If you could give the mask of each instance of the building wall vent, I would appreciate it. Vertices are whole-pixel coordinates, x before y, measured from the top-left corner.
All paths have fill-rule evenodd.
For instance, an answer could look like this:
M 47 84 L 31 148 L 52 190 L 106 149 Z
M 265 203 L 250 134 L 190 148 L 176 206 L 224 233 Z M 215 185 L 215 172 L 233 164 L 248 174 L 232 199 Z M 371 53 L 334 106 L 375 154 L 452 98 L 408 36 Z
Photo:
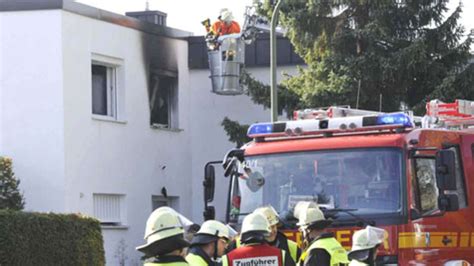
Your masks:
M 167 24 L 166 22 L 167 14 L 163 12 L 154 10 L 146 10 L 148 11 L 130 12 L 126 12 L 126 16 L 132 17 L 146 22 L 162 26 L 166 26 Z

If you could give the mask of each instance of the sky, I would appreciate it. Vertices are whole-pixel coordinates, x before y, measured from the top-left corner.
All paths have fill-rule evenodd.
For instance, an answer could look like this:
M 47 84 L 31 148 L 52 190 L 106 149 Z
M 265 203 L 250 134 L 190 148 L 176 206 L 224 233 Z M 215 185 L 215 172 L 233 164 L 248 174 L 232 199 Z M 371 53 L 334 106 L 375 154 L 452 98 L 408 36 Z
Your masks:
M 158 10 L 167 13 L 167 26 L 187 31 L 192 32 L 196 35 L 205 35 L 205 30 L 201 23 L 204 19 L 209 18 L 214 22 L 217 18 L 219 11 L 223 8 L 227 8 L 231 10 L 236 20 L 242 25 L 246 6 L 251 6 L 254 0 L 148 0 L 150 10 Z M 76 0 L 78 2 L 116 13 L 121 14 L 131 11 L 141 11 L 145 10 L 147 0 Z
M 148 0 L 150 10 L 158 10 L 167 13 L 167 26 L 187 31 L 192 32 L 196 35 L 204 35 L 205 31 L 200 22 L 209 17 L 213 22 L 217 17 L 221 8 L 227 8 L 232 11 L 236 20 L 242 24 L 243 20 L 243 15 L 245 11 L 245 6 L 250 6 L 254 0 Z M 78 2 L 120 14 L 124 14 L 129 11 L 141 11 L 145 10 L 147 0 L 76 0 Z M 474 14 L 474 0 L 463 0 L 463 12 L 461 22 L 465 27 L 467 32 L 474 28 L 474 16 L 468 14 Z M 459 4 L 459 0 L 450 0 L 449 7 L 454 8 Z

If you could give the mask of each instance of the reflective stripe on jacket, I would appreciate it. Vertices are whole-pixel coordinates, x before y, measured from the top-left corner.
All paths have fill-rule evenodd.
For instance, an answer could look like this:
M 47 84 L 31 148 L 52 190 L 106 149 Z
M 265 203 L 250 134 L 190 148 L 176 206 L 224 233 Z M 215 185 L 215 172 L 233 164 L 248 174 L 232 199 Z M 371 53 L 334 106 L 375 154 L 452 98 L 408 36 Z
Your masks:
M 232 266 L 237 264 L 233 262 L 240 262 L 244 265 L 267 265 L 284 266 L 285 251 L 279 249 L 266 244 L 258 244 L 254 245 L 248 245 L 242 246 L 230 252 L 222 257 L 222 266 Z
M 330 257 L 331 257 L 330 261 L 330 265 L 344 265 L 349 263 L 346 251 L 337 240 L 333 237 L 327 237 L 321 238 L 316 240 L 305 250 L 301 256 L 300 261 L 302 265 L 303 265 L 306 258 L 310 253 L 312 249 L 322 249 L 329 253 Z
M 299 259 L 299 248 L 297 244 L 293 241 L 289 239 L 283 234 L 279 232 L 277 236 L 281 242 L 276 243 L 278 244 L 274 247 L 276 247 L 289 253 L 294 262 L 297 263 Z M 235 247 L 238 248 L 241 246 L 240 237 L 236 237 L 235 240 Z M 284 241 L 285 241 L 285 243 L 281 243 Z
M 208 264 L 201 256 L 191 253 L 190 253 L 186 256 L 186 260 L 189 265 L 194 266 L 207 266 Z
M 144 266 L 185 266 L 189 265 L 183 257 L 179 256 L 159 256 L 161 257 L 154 258 L 153 261 L 146 262 L 145 261 Z

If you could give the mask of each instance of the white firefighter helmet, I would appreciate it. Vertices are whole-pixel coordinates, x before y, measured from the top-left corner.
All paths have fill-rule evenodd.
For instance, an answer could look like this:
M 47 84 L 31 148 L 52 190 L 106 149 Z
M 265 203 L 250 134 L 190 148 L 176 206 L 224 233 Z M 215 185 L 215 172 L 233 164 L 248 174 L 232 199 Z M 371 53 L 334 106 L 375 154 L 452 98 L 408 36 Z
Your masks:
M 315 228 L 322 229 L 326 227 L 330 224 L 332 223 L 332 221 L 325 218 L 323 212 L 317 207 L 315 208 L 308 208 L 305 210 L 301 210 L 299 213 L 298 221 L 297 226 L 304 230 L 307 229 Z
M 280 222 L 278 214 L 274 208 L 272 206 L 268 205 L 269 206 L 264 206 L 256 209 L 253 213 L 257 213 L 261 214 L 266 217 L 270 225 L 271 226 L 276 225 Z
M 295 218 L 299 219 L 300 213 L 305 212 L 307 209 L 312 208 L 318 208 L 318 204 L 312 201 L 300 201 L 296 203 L 296 204 L 293 211 L 293 214 Z
M 176 249 L 184 248 L 190 244 L 184 239 L 184 231 L 182 222 L 180 221 L 179 214 L 174 210 L 168 207 L 161 207 L 152 212 L 146 223 L 145 234 L 144 238 L 147 243 L 136 248 L 138 250 L 148 255 L 158 255 L 167 253 Z M 165 242 L 163 241 L 171 242 L 166 245 L 161 245 L 159 248 L 157 244 Z
M 256 232 L 271 233 L 270 226 L 270 225 L 267 219 L 264 215 L 257 213 L 251 213 L 244 218 L 241 231 L 242 234 L 250 232 Z
M 226 22 L 230 23 L 229 22 L 233 21 L 234 18 L 231 11 L 225 8 L 221 10 L 219 18 L 223 21 Z
M 210 243 L 219 239 L 220 238 L 224 238 L 228 240 L 230 239 L 229 230 L 227 226 L 220 222 L 215 220 L 209 220 L 204 222 L 201 226 L 199 231 L 195 234 L 192 240 L 192 245 L 199 244 L 205 244 Z
M 353 259 L 360 260 L 365 260 L 369 255 L 370 250 L 374 248 L 378 245 L 382 243 L 386 232 L 385 230 L 377 227 L 368 226 L 361 230 L 356 231 L 353 235 L 352 240 L 352 248 L 348 255 Z

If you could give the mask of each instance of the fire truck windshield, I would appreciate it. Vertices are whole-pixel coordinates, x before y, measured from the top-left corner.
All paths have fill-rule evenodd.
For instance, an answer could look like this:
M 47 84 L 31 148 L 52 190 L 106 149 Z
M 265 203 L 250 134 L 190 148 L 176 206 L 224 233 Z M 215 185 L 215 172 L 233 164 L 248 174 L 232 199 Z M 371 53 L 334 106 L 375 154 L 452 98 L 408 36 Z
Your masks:
M 247 157 L 240 167 L 238 177 L 234 178 L 232 186 L 229 218 L 231 222 L 239 222 L 244 214 L 251 212 L 258 207 L 270 204 L 281 214 L 291 214 L 294 206 L 298 201 L 313 201 L 327 208 L 357 209 L 352 213 L 363 214 L 372 214 L 395 213 L 401 211 L 401 178 L 403 171 L 401 150 L 393 148 L 369 148 L 363 149 L 300 152 L 251 156 Z

